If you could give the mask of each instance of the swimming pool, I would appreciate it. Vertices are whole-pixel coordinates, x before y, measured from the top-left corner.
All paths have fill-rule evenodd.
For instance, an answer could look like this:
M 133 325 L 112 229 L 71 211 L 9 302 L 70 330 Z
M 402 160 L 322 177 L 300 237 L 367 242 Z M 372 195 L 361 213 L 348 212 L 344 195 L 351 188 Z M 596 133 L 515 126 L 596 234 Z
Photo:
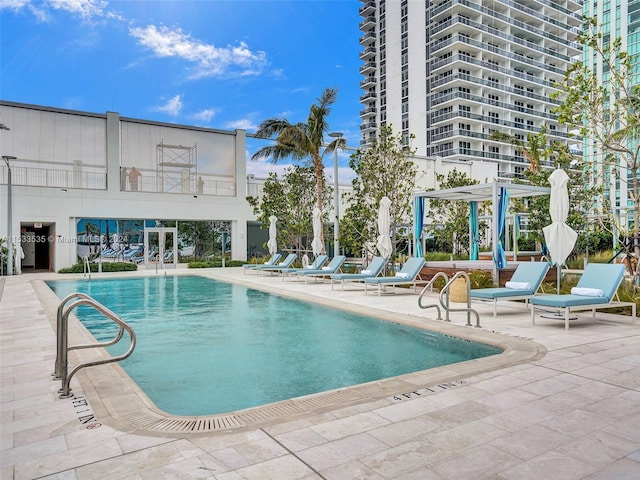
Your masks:
M 72 292 L 87 293 L 117 313 L 134 328 L 137 338 L 136 351 L 120 364 L 160 410 L 176 415 L 208 415 L 238 410 L 310 394 L 368 382 L 500 353 L 499 348 L 309 303 L 282 297 L 237 285 L 198 276 L 169 276 L 85 281 L 51 281 L 46 283 L 61 298 Z M 116 326 L 90 309 L 81 306 L 76 313 L 88 330 L 99 340 L 113 337 Z M 113 355 L 121 351 L 110 350 Z

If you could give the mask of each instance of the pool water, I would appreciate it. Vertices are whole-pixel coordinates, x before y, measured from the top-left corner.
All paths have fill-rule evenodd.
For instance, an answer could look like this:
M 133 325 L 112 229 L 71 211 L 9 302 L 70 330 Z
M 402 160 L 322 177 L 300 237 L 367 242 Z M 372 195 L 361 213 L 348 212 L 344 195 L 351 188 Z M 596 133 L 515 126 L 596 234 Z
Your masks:
M 86 293 L 121 316 L 135 330 L 137 342 L 133 355 L 119 363 L 159 409 L 174 415 L 209 415 L 229 412 L 310 394 L 359 384 L 500 353 L 501 349 L 311 303 L 282 297 L 237 285 L 197 276 L 171 276 L 126 279 L 55 281 L 46 282 L 60 299 L 73 292 Z M 77 316 L 97 340 L 112 339 L 118 327 L 91 308 L 82 306 L 74 310 Z M 108 348 L 111 355 L 122 353 L 130 343 L 122 340 L 120 345 Z

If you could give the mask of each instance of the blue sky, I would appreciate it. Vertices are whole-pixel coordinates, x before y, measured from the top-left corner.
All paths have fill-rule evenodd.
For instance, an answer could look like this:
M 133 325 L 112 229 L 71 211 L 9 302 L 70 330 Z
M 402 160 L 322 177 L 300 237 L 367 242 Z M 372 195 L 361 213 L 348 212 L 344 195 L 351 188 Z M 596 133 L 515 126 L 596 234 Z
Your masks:
M 123 116 L 226 130 L 240 128 L 252 133 L 262 120 L 282 115 L 292 122 L 305 121 L 310 107 L 327 87 L 338 88 L 338 98 L 329 117 L 330 130 L 343 132 L 349 146 L 359 146 L 360 79 L 359 10 L 361 3 L 356 0 L 0 0 L 0 99 L 98 113 L 113 111 Z M 247 162 L 247 172 L 266 177 L 267 171 L 280 169 L 268 163 Z M 347 182 L 353 175 L 348 168 L 348 154 L 340 153 L 340 182 Z M 260 141 L 247 138 L 248 157 L 261 146 Z M 333 156 L 328 156 L 326 166 L 333 166 Z

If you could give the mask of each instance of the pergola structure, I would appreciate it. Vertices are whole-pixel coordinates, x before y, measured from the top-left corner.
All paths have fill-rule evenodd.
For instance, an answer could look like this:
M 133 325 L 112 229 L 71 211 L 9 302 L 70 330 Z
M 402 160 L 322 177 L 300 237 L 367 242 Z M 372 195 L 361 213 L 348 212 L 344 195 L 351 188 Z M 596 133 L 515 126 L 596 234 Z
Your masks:
M 449 200 L 461 200 L 471 202 L 492 202 L 492 242 L 494 263 L 493 272 L 494 281 L 497 282 L 499 265 L 495 261 L 499 256 L 499 245 L 500 229 L 495 227 L 499 224 L 499 206 L 501 192 L 508 192 L 508 198 L 517 198 L 530 197 L 550 194 L 551 189 L 547 187 L 541 187 L 529 185 L 509 183 L 496 181 L 497 182 L 486 183 L 457 187 L 448 189 L 418 192 L 414 193 L 414 252 L 421 252 L 420 238 L 422 227 L 422 219 L 418 219 L 420 212 L 424 212 L 424 199 Z

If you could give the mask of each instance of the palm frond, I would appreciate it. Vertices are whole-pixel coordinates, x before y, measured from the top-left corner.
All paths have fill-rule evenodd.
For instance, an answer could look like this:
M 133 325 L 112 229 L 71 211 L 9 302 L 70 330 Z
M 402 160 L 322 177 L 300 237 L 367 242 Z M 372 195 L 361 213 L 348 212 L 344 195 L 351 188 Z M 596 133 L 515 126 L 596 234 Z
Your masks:
M 272 118 L 265 120 L 259 125 L 254 137 L 261 138 L 270 138 L 280 133 L 284 130 L 291 127 L 290 122 L 284 118 Z

